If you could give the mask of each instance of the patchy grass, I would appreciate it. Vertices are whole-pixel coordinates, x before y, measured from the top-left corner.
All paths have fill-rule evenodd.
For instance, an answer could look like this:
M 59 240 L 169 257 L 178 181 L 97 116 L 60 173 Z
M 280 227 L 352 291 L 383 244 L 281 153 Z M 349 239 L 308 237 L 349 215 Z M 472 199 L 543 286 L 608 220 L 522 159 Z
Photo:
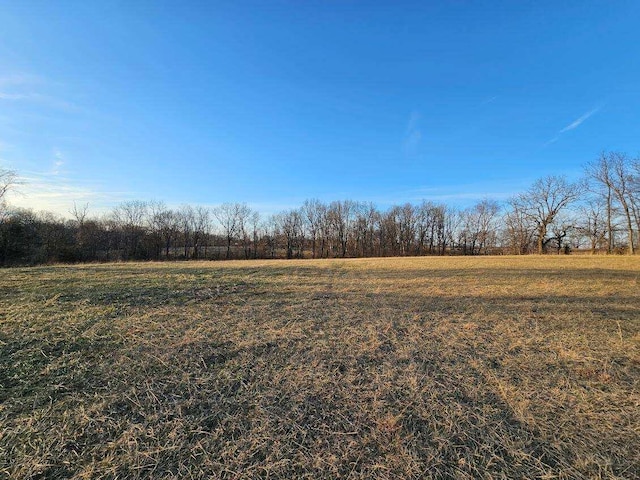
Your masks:
M 384 478 L 640 478 L 640 257 L 499 257 L 495 258 L 427 258 L 62 266 L 0 270 L 0 477 L 19 478 Z

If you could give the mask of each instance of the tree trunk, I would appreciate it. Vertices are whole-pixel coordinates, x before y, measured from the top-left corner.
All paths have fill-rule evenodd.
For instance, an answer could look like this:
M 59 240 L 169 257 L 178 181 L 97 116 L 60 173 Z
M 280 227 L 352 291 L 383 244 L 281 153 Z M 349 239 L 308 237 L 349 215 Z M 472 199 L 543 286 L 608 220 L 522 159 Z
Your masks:
M 607 212 L 608 244 L 608 254 L 611 254 L 613 251 L 613 238 L 612 215 L 611 189 L 612 187 L 608 186 L 607 195 Z

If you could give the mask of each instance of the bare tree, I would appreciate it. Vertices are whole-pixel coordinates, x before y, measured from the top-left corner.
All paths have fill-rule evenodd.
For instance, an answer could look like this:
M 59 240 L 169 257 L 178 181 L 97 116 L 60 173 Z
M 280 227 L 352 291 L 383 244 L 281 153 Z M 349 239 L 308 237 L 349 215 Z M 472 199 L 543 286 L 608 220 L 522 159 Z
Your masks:
M 12 171 L 12 170 L 0 169 L 0 202 L 4 200 L 6 194 L 9 190 L 11 188 L 17 183 L 17 176 L 16 172 Z
M 192 221 L 193 219 L 193 235 L 192 233 L 194 253 L 193 251 L 193 258 L 199 258 L 201 246 L 204 248 L 204 254 L 206 258 L 208 244 L 211 228 L 211 222 L 210 211 L 208 208 L 201 206 L 197 206 L 193 211 Z
M 609 224 L 611 224 L 611 196 L 615 197 L 620 205 L 624 217 L 627 230 L 628 253 L 633 254 L 635 250 L 634 241 L 634 236 L 632 220 L 633 208 L 633 200 L 632 191 L 633 179 L 630 169 L 630 159 L 626 154 L 618 152 L 603 152 L 596 162 L 588 164 L 586 168 L 586 172 L 589 179 L 602 187 L 608 195 L 609 201 Z M 609 234 L 611 239 L 612 232 L 609 228 Z
M 139 258 L 143 256 L 142 241 L 145 234 L 148 209 L 148 203 L 144 201 L 135 200 L 122 203 L 113 210 L 113 218 L 123 233 L 123 240 L 124 248 L 123 255 L 125 259 L 134 258 Z
M 17 181 L 17 173 L 11 170 L 0 169 L 0 220 L 1 222 L 7 209 L 6 204 L 6 195 L 11 188 L 16 185 Z
M 253 211 L 249 218 L 249 223 L 251 227 L 253 242 L 253 257 L 254 259 L 258 258 L 259 232 L 260 224 L 260 215 L 258 211 Z
M 296 209 L 283 212 L 275 216 L 275 220 L 278 226 L 278 229 L 284 236 L 286 251 L 286 258 L 290 259 L 294 257 L 303 258 L 304 231 L 303 230 L 303 217 L 300 211 Z
M 241 233 L 241 229 L 242 225 L 250 215 L 251 210 L 246 204 L 240 203 L 224 203 L 213 210 L 213 214 L 221 225 L 226 242 L 226 257 L 228 260 L 231 256 L 231 245 L 235 236 Z
M 496 234 L 496 228 L 495 224 L 500 208 L 497 202 L 486 199 L 460 212 L 461 220 L 461 228 L 459 236 L 462 242 L 463 253 L 473 255 L 483 253 L 487 253 L 488 244 L 495 244 Z
M 440 235 L 444 228 L 444 217 L 446 209 L 445 205 L 437 205 L 431 202 L 423 201 L 417 208 L 417 232 L 418 254 L 428 253 L 429 254 L 439 253 L 440 249 L 439 245 Z
M 505 215 L 503 220 L 504 224 L 504 242 L 508 247 L 512 254 L 522 255 L 532 252 L 532 247 L 533 239 L 536 229 L 532 222 L 528 217 L 519 203 L 512 201 L 510 210 Z
M 489 199 L 484 199 L 473 207 L 477 218 L 478 236 L 478 251 L 480 254 L 483 250 L 486 255 L 489 246 L 495 246 L 496 240 L 496 234 L 497 228 L 496 224 L 501 207 L 497 202 Z
M 562 253 L 569 253 L 570 245 L 566 240 L 575 228 L 575 220 L 570 217 L 560 214 L 554 220 L 550 226 L 551 235 L 550 238 L 555 242 L 556 252 L 558 255 Z
M 380 254 L 383 256 L 389 256 L 398 255 L 400 239 L 399 226 L 399 207 L 395 206 L 382 213 L 379 224 L 378 235 L 380 246 Z
M 73 217 L 77 227 L 76 234 L 76 244 L 81 253 L 84 251 L 86 234 L 85 229 L 85 225 L 87 220 L 89 204 L 87 203 L 79 207 L 74 200 L 72 210 L 71 208 L 70 213 Z
M 537 180 L 526 192 L 517 196 L 511 201 L 513 209 L 519 212 L 536 226 L 536 250 L 538 254 L 544 253 L 545 247 L 550 240 L 547 236 L 548 228 L 560 212 L 577 199 L 580 193 L 580 189 L 578 185 L 567 181 L 565 177 L 555 176 L 547 176 Z
M 632 172 L 630 175 L 630 200 L 633 213 L 636 224 L 637 242 L 640 243 L 640 158 L 636 157 L 632 162 Z
M 236 211 L 238 224 L 238 232 L 241 238 L 245 259 L 250 258 L 251 250 L 251 237 L 250 233 L 251 219 L 253 213 L 252 209 L 245 204 L 239 204 Z
M 342 257 L 346 257 L 347 253 L 347 247 L 349 240 L 349 235 L 351 231 L 352 224 L 355 218 L 355 202 L 348 200 L 343 201 L 335 201 L 331 203 L 327 212 L 329 221 L 335 235 L 336 247 Z
M 317 199 L 305 200 L 302 208 L 302 212 L 305 225 L 311 239 L 312 254 L 312 258 L 316 258 L 317 248 L 317 241 L 320 234 L 324 212 L 326 211 L 326 206 Z
M 594 254 L 600 248 L 607 248 L 607 253 L 611 252 L 610 248 L 612 236 L 609 234 L 611 226 L 610 221 L 608 226 L 607 219 L 607 204 L 605 199 L 600 197 L 596 197 L 588 200 L 585 204 L 580 206 L 577 213 L 578 220 L 576 224 L 576 229 L 577 233 L 587 240 L 591 253 Z
M 376 227 L 379 223 L 379 213 L 373 203 L 363 203 L 358 206 L 356 214 L 356 218 L 354 226 L 354 234 L 356 238 L 356 249 L 357 255 L 363 257 L 375 255 L 376 249 Z
M 412 254 L 416 236 L 417 226 L 417 212 L 415 207 L 411 203 L 406 203 L 398 208 L 397 212 L 398 230 L 399 237 L 398 240 L 400 248 L 400 254 L 404 256 Z
M 194 219 L 195 215 L 194 208 L 190 205 L 185 204 L 180 207 L 176 213 L 178 219 L 179 229 L 182 235 L 183 249 L 183 259 L 189 259 L 191 248 L 193 242 L 194 226 Z
M 152 202 L 150 206 L 151 212 L 151 223 L 153 231 L 157 234 L 160 248 L 164 250 L 165 258 L 170 258 L 172 248 L 179 238 L 180 226 L 179 215 L 174 211 L 168 208 L 161 202 Z

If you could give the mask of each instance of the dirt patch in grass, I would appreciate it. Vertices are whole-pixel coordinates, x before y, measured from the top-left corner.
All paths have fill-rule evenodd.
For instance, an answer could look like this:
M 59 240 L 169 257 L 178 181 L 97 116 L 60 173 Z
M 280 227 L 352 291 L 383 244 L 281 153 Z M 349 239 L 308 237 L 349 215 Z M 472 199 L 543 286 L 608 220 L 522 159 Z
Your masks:
M 0 284 L 0 476 L 22 478 L 640 478 L 640 257 L 499 257 L 493 258 L 430 258 L 66 266 L 3 270 Z

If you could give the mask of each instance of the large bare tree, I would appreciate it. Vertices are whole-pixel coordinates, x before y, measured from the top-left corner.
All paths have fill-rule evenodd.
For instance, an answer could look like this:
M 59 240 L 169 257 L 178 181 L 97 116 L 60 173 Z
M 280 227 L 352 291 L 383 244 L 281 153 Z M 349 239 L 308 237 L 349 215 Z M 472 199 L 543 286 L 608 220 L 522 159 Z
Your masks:
M 558 214 L 580 196 L 580 188 L 578 184 L 567 181 L 565 177 L 559 176 L 546 176 L 535 181 L 529 189 L 511 200 L 512 208 L 520 213 L 535 225 L 536 235 L 536 250 L 538 254 L 544 253 L 546 245 L 550 240 L 547 236 L 548 229 Z

